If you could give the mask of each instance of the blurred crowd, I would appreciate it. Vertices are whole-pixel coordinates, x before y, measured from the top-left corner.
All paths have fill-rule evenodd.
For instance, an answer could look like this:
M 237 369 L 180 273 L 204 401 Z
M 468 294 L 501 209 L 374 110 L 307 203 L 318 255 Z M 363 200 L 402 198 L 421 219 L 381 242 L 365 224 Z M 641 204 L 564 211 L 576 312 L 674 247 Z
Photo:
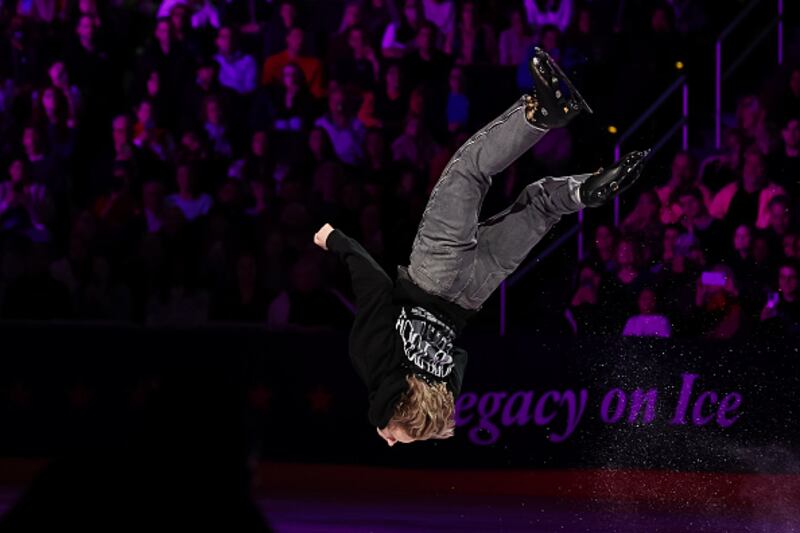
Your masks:
M 798 260 L 800 256 L 800 230 L 798 224 L 800 193 L 800 118 L 788 111 L 800 101 L 800 70 L 793 70 L 784 105 L 779 106 L 774 121 L 782 126 L 776 132 L 767 127 L 769 115 L 757 97 L 747 95 L 739 100 L 736 126 L 725 132 L 723 149 L 699 162 L 691 153 L 680 151 L 673 158 L 669 175 L 657 186 L 640 192 L 635 206 L 618 227 L 600 225 L 595 229 L 591 257 L 579 266 L 574 293 L 565 316 L 576 333 L 586 334 L 622 331 L 623 335 L 700 337 L 725 340 L 743 334 L 800 334 L 800 305 L 798 287 Z
M 335 258 L 313 247 L 311 235 L 325 221 L 359 239 L 390 274 L 406 262 L 427 195 L 453 152 L 479 126 L 531 87 L 527 66 L 533 44 L 548 50 L 599 108 L 638 108 L 631 102 L 650 96 L 642 86 L 663 88 L 694 35 L 702 33 L 709 22 L 702 3 L 677 0 L 638 7 L 615 0 L 304 0 L 166 0 L 160 1 L 0 0 L 0 245 L 0 316 L 4 319 L 71 319 L 131 321 L 151 325 L 196 325 L 216 321 L 256 322 L 272 328 L 310 331 L 348 328 L 352 308 L 347 279 Z M 676 153 L 670 175 L 644 177 L 651 184 L 619 227 L 597 226 L 589 259 L 580 264 L 565 316 L 576 334 L 675 335 L 726 338 L 759 328 L 799 329 L 796 259 L 800 257 L 796 206 L 800 189 L 800 70 L 794 69 L 779 96 L 743 95 L 720 153 Z M 580 140 L 567 130 L 552 131 L 532 152 L 499 177 L 487 207 L 501 209 L 533 178 L 574 168 Z M 637 71 L 621 91 L 608 82 L 611 57 L 618 72 Z

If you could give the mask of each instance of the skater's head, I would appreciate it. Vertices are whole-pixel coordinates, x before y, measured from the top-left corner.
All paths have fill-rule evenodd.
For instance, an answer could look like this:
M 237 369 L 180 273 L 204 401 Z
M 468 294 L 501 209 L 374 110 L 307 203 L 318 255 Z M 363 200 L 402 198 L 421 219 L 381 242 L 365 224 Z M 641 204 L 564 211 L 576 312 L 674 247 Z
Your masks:
M 394 415 L 389 422 L 386 427 L 377 429 L 378 434 L 391 446 L 400 443 L 409 443 L 417 441 L 432 439 L 445 439 L 453 436 L 455 427 L 454 414 L 454 400 L 453 396 L 444 383 L 429 384 L 415 376 L 411 375 L 406 378 L 408 385 L 408 389 L 401 397 L 395 408 Z

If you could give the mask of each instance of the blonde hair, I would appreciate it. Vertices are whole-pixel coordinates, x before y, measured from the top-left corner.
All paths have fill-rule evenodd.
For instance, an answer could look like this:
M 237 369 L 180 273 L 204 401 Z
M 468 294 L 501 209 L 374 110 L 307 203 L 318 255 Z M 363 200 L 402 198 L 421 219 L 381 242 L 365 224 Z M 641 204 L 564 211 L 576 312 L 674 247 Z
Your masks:
M 412 374 L 406 377 L 408 389 L 402 396 L 396 407 L 395 412 L 389 423 L 401 427 L 408 435 L 416 440 L 439 439 L 445 439 L 453 436 L 455 427 L 454 412 L 454 397 L 443 382 L 430 384 Z

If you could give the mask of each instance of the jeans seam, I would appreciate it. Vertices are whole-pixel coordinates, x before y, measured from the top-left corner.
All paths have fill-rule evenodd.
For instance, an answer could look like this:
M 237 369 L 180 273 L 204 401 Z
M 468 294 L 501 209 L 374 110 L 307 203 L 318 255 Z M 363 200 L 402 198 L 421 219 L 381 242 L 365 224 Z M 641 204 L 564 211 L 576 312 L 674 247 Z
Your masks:
M 462 159 L 462 154 L 473 144 L 488 133 L 492 129 L 504 123 L 516 112 L 525 107 L 524 102 L 519 105 L 511 109 L 494 121 L 478 132 L 471 138 L 457 151 L 452 160 L 443 171 L 442 176 L 432 191 L 428 204 L 422 215 L 422 220 L 420 224 L 414 244 L 415 245 L 419 242 L 421 233 L 424 226 L 424 221 L 427 214 L 430 210 L 432 202 L 435 198 L 441 184 L 450 177 L 450 172 L 453 166 Z

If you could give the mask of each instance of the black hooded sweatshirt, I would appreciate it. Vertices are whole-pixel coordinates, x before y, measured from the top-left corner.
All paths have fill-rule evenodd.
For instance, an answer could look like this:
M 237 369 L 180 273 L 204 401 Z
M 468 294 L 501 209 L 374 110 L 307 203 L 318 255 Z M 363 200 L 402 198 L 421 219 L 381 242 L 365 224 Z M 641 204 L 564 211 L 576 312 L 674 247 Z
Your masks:
M 360 244 L 337 229 L 329 234 L 326 244 L 328 249 L 337 254 L 349 269 L 357 310 L 349 339 L 349 355 L 354 368 L 367 387 L 369 396 L 368 420 L 378 428 L 386 427 L 393 415 L 396 403 L 407 389 L 406 376 L 413 374 L 429 383 L 444 382 L 455 397 L 459 395 L 468 352 L 453 345 L 454 340 L 462 332 L 468 318 L 475 313 L 423 290 L 410 280 L 406 267 L 398 266 L 398 276 L 396 284 Z

